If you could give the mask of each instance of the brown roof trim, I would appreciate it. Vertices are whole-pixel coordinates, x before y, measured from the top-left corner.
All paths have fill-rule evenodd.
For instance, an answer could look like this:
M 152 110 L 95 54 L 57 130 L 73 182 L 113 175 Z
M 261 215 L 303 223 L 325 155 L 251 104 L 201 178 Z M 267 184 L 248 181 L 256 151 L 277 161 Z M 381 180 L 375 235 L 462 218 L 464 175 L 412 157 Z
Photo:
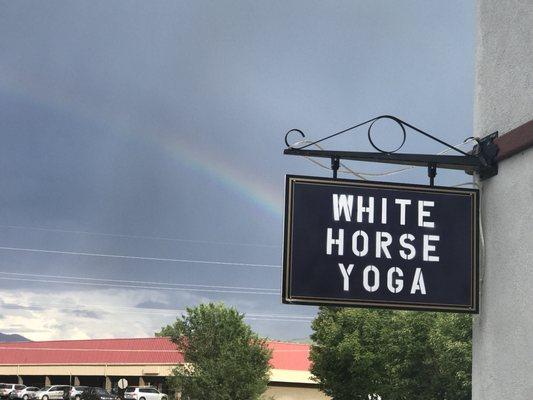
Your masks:
M 499 150 L 495 161 L 501 161 L 511 157 L 533 146 L 533 120 L 530 121 L 518 127 L 499 137 L 494 140 L 494 143 L 498 146 Z

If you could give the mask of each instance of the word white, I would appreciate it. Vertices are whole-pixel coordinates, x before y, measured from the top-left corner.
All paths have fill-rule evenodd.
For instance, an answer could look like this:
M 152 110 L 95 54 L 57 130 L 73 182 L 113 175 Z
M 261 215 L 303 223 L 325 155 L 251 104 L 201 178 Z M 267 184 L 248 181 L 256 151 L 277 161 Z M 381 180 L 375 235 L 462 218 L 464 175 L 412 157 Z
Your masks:
M 366 256 L 370 250 L 370 239 L 368 234 L 362 230 L 355 231 L 351 238 L 351 250 L 354 255 L 360 257 Z M 341 256 L 344 255 L 345 243 L 344 236 L 344 229 L 338 229 L 334 238 L 333 228 L 327 228 L 326 249 L 326 254 L 333 255 L 333 247 L 336 246 L 336 254 Z M 389 247 L 393 241 L 391 233 L 378 231 L 375 234 L 375 243 L 374 248 L 375 258 L 382 258 L 382 254 L 388 259 L 392 259 Z M 432 243 L 440 241 L 440 236 L 436 235 L 423 235 L 422 240 L 422 257 L 423 261 L 432 262 L 439 262 L 439 256 L 431 254 L 436 250 L 436 246 Z M 416 255 L 416 250 L 413 244 L 415 240 L 415 236 L 409 233 L 404 233 L 397 239 L 401 248 L 399 252 L 400 257 L 406 260 L 412 260 Z
M 369 195 L 365 205 L 364 196 L 357 196 L 357 203 L 356 214 L 354 220 L 352 215 L 353 211 L 354 195 L 337 194 L 333 194 L 333 216 L 335 221 L 339 221 L 343 217 L 346 222 L 350 222 L 353 220 L 359 223 L 363 222 L 364 213 L 367 215 L 367 222 L 373 224 L 375 215 L 375 198 Z M 418 217 L 417 220 L 419 227 L 434 228 L 435 224 L 431 221 L 425 219 L 431 217 L 431 213 L 425 208 L 434 207 L 434 202 L 419 200 L 417 204 Z M 407 207 L 411 205 L 411 200 L 407 199 L 395 199 L 394 204 L 400 207 L 399 224 L 405 226 L 406 222 Z M 387 217 L 388 198 L 381 198 L 381 224 L 388 224 Z
M 363 271 L 363 287 L 368 292 L 374 292 L 378 290 L 380 286 L 380 271 L 373 265 L 367 265 Z M 387 273 L 387 289 L 392 293 L 400 293 L 403 289 L 404 285 L 403 276 L 403 271 L 397 267 L 391 267 Z M 426 290 L 423 275 L 421 268 L 416 268 L 411 287 L 410 294 L 416 294 L 418 291 L 425 296 Z M 354 268 L 354 264 L 349 264 L 347 268 L 343 263 L 339 263 L 338 265 L 343 278 L 343 291 L 350 291 L 350 282 L 349 278 Z M 372 285 L 370 282 L 370 275 L 372 275 Z

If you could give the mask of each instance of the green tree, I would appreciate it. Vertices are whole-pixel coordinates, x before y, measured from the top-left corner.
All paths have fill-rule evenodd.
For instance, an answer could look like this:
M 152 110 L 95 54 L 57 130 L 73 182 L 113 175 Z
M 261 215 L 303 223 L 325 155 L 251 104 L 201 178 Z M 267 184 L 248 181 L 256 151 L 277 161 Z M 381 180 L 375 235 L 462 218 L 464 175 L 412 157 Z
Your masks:
M 437 387 L 446 389 L 442 393 L 442 398 L 451 399 L 471 399 L 471 366 L 472 348 L 471 344 L 472 330 L 472 321 L 469 315 L 455 314 L 437 314 L 434 325 L 429 335 L 429 342 L 435 356 L 435 363 L 438 369 L 438 373 L 435 378 L 438 380 Z
M 322 390 L 336 400 L 368 400 L 369 396 L 379 396 L 384 400 L 470 400 L 471 380 L 471 319 L 469 315 L 342 308 L 322 308 L 312 325 L 314 331 L 312 338 L 314 343 L 311 349 L 312 370 Z
M 269 378 L 271 352 L 267 346 L 266 340 L 258 337 L 244 321 L 244 314 L 240 314 L 236 309 L 217 304 L 210 303 L 187 309 L 187 314 L 178 318 L 174 324 L 164 327 L 156 335 L 169 337 L 183 353 L 185 363 L 177 366 L 169 380 L 171 387 L 180 392 L 185 399 L 198 400 L 257 400 L 266 389 Z

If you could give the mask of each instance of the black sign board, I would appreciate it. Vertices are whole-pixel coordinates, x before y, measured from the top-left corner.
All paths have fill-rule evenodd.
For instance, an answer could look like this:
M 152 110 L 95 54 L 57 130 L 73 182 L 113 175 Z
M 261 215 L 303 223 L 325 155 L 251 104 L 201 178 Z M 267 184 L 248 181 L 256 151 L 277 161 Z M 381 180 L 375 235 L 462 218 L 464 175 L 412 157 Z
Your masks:
M 283 275 L 283 303 L 350 306 L 478 313 L 478 213 L 479 190 L 467 189 L 296 176 L 286 176 L 285 232 Z

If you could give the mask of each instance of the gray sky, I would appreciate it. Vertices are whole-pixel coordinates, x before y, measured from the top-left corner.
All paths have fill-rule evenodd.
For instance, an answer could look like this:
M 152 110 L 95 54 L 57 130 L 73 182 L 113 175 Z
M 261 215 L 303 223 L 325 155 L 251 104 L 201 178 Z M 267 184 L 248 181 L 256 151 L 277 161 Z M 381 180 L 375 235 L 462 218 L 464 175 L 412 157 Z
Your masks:
M 315 307 L 282 305 L 280 296 L 281 260 L 284 174 L 330 175 L 307 160 L 282 156 L 284 133 L 291 128 L 302 128 L 310 138 L 317 138 L 381 114 L 393 114 L 454 144 L 472 135 L 474 32 L 474 6 L 472 1 L 283 1 L 194 1 L 184 2 L 82 1 L 74 2 L 0 1 L 0 324 L 0 332 L 22 334 L 32 339 L 147 336 L 174 319 L 180 309 L 206 301 L 223 301 L 248 314 L 250 323 L 260 334 L 281 339 L 307 338 Z M 330 143 L 329 147 L 370 150 L 363 131 Z M 405 151 L 436 153 L 443 149 L 437 144 L 410 134 Z M 418 169 L 382 179 L 426 183 L 426 170 Z M 439 171 L 436 184 L 451 185 L 470 180 L 464 173 Z M 354 170 L 387 171 L 395 166 L 352 164 Z M 380 144 L 395 145 L 395 132 L 381 130 Z M 230 264 L 206 264 L 191 261 L 216 261 Z

